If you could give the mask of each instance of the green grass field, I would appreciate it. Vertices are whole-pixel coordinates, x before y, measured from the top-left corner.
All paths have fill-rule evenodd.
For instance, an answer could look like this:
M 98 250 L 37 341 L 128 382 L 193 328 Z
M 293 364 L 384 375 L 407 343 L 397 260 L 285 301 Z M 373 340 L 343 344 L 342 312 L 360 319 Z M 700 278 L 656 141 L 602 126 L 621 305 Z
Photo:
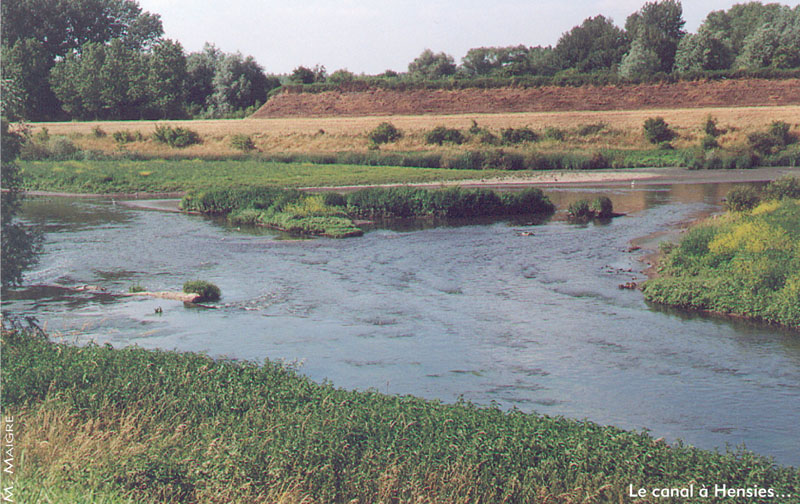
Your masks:
M 800 471 L 775 465 L 772 461 L 743 450 L 718 453 L 653 439 L 647 434 L 563 418 L 478 407 L 470 403 L 444 404 L 412 397 L 342 390 L 328 384 L 318 384 L 275 362 L 257 364 L 214 359 L 197 354 L 90 345 L 82 347 L 58 343 L 24 332 L 3 332 L 3 414 L 15 416 L 17 502 L 169 502 L 249 503 L 254 502 L 447 502 L 626 503 L 629 484 L 638 489 L 726 486 L 736 488 L 765 488 L 777 494 L 766 502 L 789 504 L 800 490 Z M 686 499 L 638 499 L 638 503 L 683 503 Z M 749 498 L 711 499 L 702 502 L 751 503 Z
M 301 163 L 280 163 L 245 160 L 225 161 L 182 160 L 152 160 L 148 161 L 20 161 L 26 190 L 96 193 L 171 192 L 242 186 L 309 187 L 452 181 L 508 176 L 510 172 L 498 170 L 463 170 L 381 166 L 347 165 L 328 165 Z

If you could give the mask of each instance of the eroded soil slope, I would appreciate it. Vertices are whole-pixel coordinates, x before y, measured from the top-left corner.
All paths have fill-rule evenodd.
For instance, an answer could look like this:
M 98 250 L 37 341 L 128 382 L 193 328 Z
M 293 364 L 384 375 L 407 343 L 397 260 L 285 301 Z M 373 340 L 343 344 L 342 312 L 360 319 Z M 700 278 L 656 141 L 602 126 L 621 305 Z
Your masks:
M 608 86 L 506 88 L 447 90 L 417 90 L 399 91 L 376 89 L 354 92 L 332 91 L 316 93 L 284 92 L 272 98 L 252 116 L 256 118 L 441 114 L 532 112 L 586 110 L 628 110 L 668 108 L 767 106 L 794 105 L 800 104 L 800 79 L 773 80 L 757 79 L 689 81 L 667 83 Z

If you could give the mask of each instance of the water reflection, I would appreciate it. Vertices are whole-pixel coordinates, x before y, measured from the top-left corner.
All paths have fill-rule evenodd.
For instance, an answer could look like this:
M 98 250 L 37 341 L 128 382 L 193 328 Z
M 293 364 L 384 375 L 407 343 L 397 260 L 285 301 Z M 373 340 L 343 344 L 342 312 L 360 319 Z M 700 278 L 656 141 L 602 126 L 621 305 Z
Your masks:
M 389 229 L 375 229 L 356 239 L 281 240 L 271 231 L 247 232 L 203 217 L 127 208 L 98 200 L 31 200 L 25 205 L 27 218 L 49 225 L 42 262 L 27 278 L 32 284 L 92 284 L 120 294 L 136 283 L 153 290 L 177 290 L 185 280 L 200 278 L 219 284 L 224 295 L 218 310 L 188 310 L 180 303 L 85 292 L 73 294 L 45 287 L 26 288 L 5 299 L 3 309 L 37 316 L 52 331 L 66 331 L 72 339 L 196 351 L 255 360 L 268 358 L 304 361 L 302 371 L 317 380 L 330 379 L 338 386 L 410 394 L 450 401 L 462 396 L 473 401 L 592 420 L 633 429 L 650 428 L 654 434 L 710 448 L 743 443 L 784 463 L 800 464 L 795 446 L 800 434 L 800 346 L 796 337 L 769 327 L 648 307 L 639 292 L 617 289 L 620 282 L 641 281 L 640 251 L 628 252 L 630 241 L 710 211 L 730 187 L 669 186 L 547 190 L 561 209 L 576 199 L 607 194 L 624 216 L 600 225 L 569 225 L 558 214 L 548 222 L 517 221 L 453 222 L 451 227 L 432 226 L 431 221 L 397 222 Z

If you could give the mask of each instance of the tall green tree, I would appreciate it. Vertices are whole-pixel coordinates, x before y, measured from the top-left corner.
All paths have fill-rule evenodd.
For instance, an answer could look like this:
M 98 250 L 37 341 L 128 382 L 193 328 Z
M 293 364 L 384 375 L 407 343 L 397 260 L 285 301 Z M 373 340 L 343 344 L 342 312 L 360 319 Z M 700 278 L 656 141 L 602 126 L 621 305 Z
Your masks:
M 186 101 L 187 61 L 180 43 L 168 39 L 160 41 L 154 46 L 148 59 L 147 88 L 149 97 L 148 108 L 157 116 L 161 118 L 176 118 L 185 114 L 184 106 Z
M 658 58 L 659 62 L 656 71 L 668 73 L 672 71 L 678 44 L 685 33 L 683 29 L 685 22 L 682 16 L 682 6 L 680 0 L 662 0 L 647 3 L 638 11 L 627 18 L 625 28 L 632 40 L 640 43 L 643 51 L 652 51 Z
M 159 16 L 142 10 L 135 0 L 4 0 L 0 6 L 3 21 L 2 44 L 8 46 L 13 46 L 17 41 L 32 38 L 42 43 L 51 58 L 64 57 L 71 52 L 80 51 L 85 44 L 92 42 L 103 43 L 119 38 L 127 48 L 134 50 L 145 50 L 163 35 L 163 27 Z
M 455 74 L 457 69 L 453 57 L 442 52 L 435 54 L 429 49 L 425 49 L 417 58 L 408 65 L 408 72 L 414 78 L 422 80 L 438 80 Z
M 152 98 L 148 86 L 148 55 L 127 48 L 119 38 L 108 44 L 88 43 L 83 46 L 80 53 L 72 53 L 55 65 L 50 74 L 50 83 L 64 110 L 71 116 L 86 119 L 137 119 L 145 116 Z
M 778 13 L 771 17 L 770 21 L 763 24 L 745 38 L 742 50 L 736 61 L 737 66 L 747 68 L 762 68 L 766 67 L 781 68 L 795 68 L 800 67 L 800 6 L 794 9 L 783 6 Z
M 558 65 L 563 69 L 574 69 L 580 72 L 591 72 L 610 69 L 618 65 L 624 54 L 630 49 L 630 43 L 626 32 L 616 26 L 611 19 L 599 15 L 595 17 L 588 18 L 580 25 L 563 34 L 554 49 L 554 55 Z
M 735 57 L 728 41 L 723 39 L 717 34 L 702 28 L 698 34 L 687 34 L 681 39 L 676 52 L 674 71 L 679 72 L 684 72 L 729 69 Z
M 18 114 L 20 118 L 37 121 L 52 119 L 59 117 L 60 107 L 58 101 L 49 86 L 48 79 L 53 62 L 42 43 L 32 38 L 18 40 L 11 46 L 2 46 L 2 67 L 3 78 L 13 80 L 15 84 L 22 92 L 22 103 Z
M 505 77 L 531 74 L 530 53 L 530 48 L 523 45 L 503 47 L 483 47 L 470 49 L 462 59 L 462 63 L 459 72 L 469 77 L 490 76 L 501 76 Z

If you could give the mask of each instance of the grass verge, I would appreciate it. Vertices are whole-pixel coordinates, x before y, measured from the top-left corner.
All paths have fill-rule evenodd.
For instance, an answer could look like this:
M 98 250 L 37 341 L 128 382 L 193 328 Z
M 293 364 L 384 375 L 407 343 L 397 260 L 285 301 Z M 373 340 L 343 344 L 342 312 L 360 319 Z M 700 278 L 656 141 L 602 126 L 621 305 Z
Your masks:
M 744 450 L 717 453 L 656 440 L 645 433 L 629 432 L 588 422 L 479 407 L 469 403 L 445 404 L 413 397 L 341 390 L 328 383 L 318 384 L 270 360 L 261 365 L 193 354 L 91 345 L 77 348 L 22 331 L 3 331 L 3 415 L 14 415 L 20 479 L 43 481 L 46 488 L 81 488 L 100 496 L 95 502 L 303 502 L 494 502 L 599 503 L 624 501 L 629 488 L 684 488 L 690 483 L 700 487 L 761 488 L 776 493 L 770 502 L 788 504 L 800 489 L 800 472 Z M 639 502 L 684 502 L 683 498 L 645 500 Z M 725 503 L 753 502 L 747 498 L 728 498 Z

